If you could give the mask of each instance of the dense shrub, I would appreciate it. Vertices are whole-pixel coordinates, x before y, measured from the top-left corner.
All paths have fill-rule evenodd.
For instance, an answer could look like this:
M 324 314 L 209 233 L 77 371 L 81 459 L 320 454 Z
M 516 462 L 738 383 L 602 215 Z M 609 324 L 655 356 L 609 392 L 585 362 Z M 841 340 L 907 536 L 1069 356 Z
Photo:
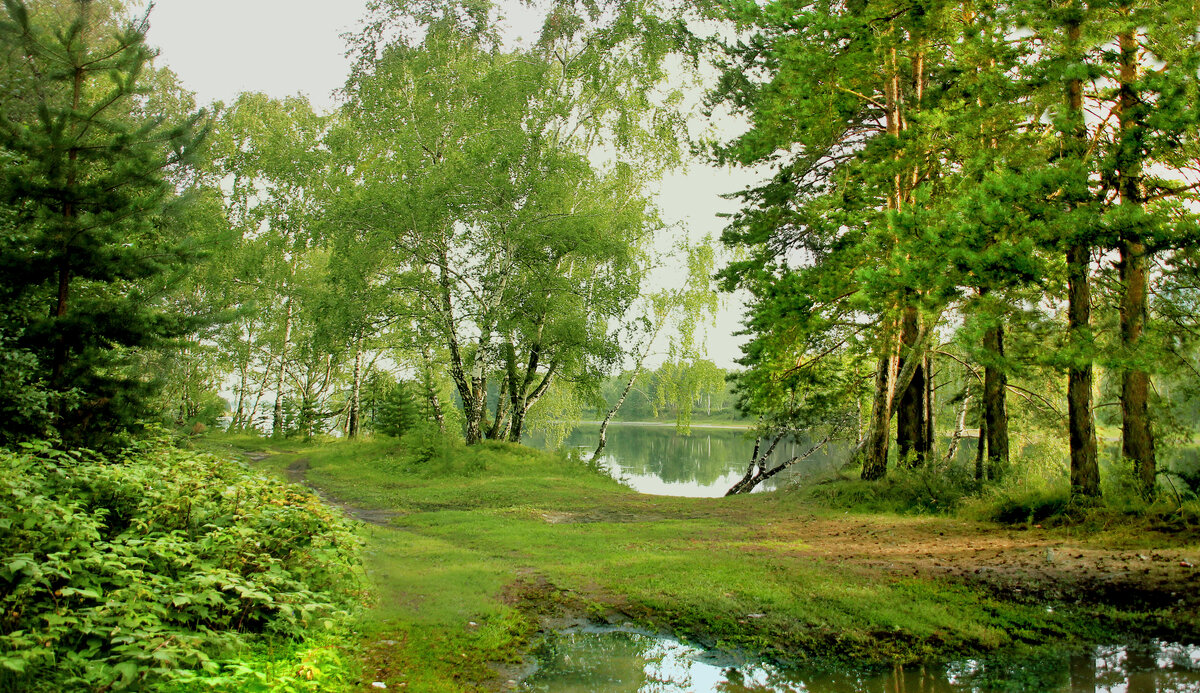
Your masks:
M 416 385 L 410 382 L 402 381 L 393 385 L 379 401 L 374 423 L 374 428 L 376 432 L 395 437 L 400 437 L 428 418 L 419 402 Z
M 859 479 L 840 477 L 801 487 L 799 492 L 811 501 L 824 507 L 857 512 L 911 514 L 940 514 L 954 511 L 978 487 L 968 469 L 960 465 L 936 465 L 924 468 L 892 470 L 886 479 L 879 481 L 863 481 Z
M 257 475 L 241 464 L 212 455 L 176 450 L 160 442 L 145 444 L 116 461 L 85 452 L 62 452 L 44 444 L 26 444 L 17 452 L 0 452 L 0 690 L 138 690 L 177 680 L 255 678 L 244 657 L 265 642 L 296 643 L 315 630 L 335 627 L 358 598 L 357 542 L 346 523 L 303 489 Z
M 419 422 L 400 437 L 400 462 L 414 471 L 433 477 L 472 475 L 482 470 L 477 463 L 477 455 L 466 455 L 461 437 L 441 432 L 432 422 Z
M 971 513 L 980 519 L 1008 524 L 1030 524 L 1046 522 L 1053 518 L 1064 517 L 1070 508 L 1069 486 L 1037 486 L 1025 488 L 1014 486 L 999 489 L 979 500 L 971 509 Z

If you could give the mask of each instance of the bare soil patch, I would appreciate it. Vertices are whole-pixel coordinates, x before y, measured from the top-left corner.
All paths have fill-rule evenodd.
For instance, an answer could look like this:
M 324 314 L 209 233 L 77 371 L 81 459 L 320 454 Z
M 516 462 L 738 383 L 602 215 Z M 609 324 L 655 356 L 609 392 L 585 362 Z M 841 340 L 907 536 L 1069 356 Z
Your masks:
M 1155 549 L 1099 548 L 1088 541 L 1064 536 L 1059 532 L 1038 529 L 1024 530 L 946 521 L 836 520 L 814 520 L 794 529 L 801 530 L 805 546 L 797 553 L 828 561 L 836 561 L 861 570 L 922 577 L 946 577 L 983 587 L 1003 598 L 1068 603 L 1101 603 L 1135 610 L 1173 608 L 1195 614 L 1200 603 L 1200 551 L 1195 544 Z

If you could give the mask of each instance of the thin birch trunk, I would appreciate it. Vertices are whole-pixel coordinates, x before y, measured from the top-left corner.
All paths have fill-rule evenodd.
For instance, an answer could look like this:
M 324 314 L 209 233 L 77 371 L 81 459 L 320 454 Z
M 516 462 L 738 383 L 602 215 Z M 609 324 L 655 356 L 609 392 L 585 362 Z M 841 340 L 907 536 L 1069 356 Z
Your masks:
M 286 300 L 286 307 L 284 329 L 277 375 L 272 430 L 272 436 L 277 437 L 283 435 L 283 400 L 284 382 L 293 315 L 293 308 L 290 296 Z
M 355 344 L 355 358 L 353 370 L 351 399 L 347 421 L 346 434 L 348 438 L 353 439 L 359 437 L 361 397 L 363 350 L 362 346 L 363 340 L 360 335 Z

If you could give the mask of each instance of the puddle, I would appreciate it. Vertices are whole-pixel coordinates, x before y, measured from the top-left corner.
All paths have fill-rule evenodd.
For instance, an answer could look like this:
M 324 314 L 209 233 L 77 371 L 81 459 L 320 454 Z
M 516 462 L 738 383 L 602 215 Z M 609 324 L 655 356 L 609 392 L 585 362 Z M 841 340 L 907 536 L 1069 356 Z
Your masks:
M 732 693 L 773 691 L 783 693 L 981 693 L 997 691 L 1037 691 L 1061 693 L 1200 693 L 1200 647 L 1160 642 L 1125 646 L 1103 646 L 1076 653 L 1039 653 L 1035 656 L 970 660 L 944 664 L 846 669 L 786 668 L 706 651 L 671 638 L 618 628 L 585 627 L 554 634 L 536 654 L 539 669 L 523 682 L 522 690 L 561 693 L 698 693 L 706 691 Z

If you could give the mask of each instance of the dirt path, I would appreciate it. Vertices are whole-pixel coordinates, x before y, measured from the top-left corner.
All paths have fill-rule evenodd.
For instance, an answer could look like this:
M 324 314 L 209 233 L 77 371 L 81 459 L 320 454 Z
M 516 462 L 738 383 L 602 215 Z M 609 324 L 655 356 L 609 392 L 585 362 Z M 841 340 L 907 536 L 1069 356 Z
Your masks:
M 1187 547 L 1147 549 L 1103 549 L 1044 530 L 1016 530 L 945 521 L 934 522 L 857 518 L 853 519 L 812 520 L 796 528 L 807 546 L 798 553 L 822 560 L 843 563 L 854 569 L 927 577 L 947 577 L 987 587 L 994 594 L 1012 599 L 1075 603 L 1081 601 L 1119 605 L 1137 609 L 1173 607 L 1195 613 L 1200 603 L 1200 554 L 1194 544 Z
M 322 489 L 311 483 L 306 478 L 310 463 L 307 457 L 301 457 L 291 462 L 285 470 L 285 475 L 289 482 L 303 486 L 317 495 L 326 504 L 339 508 L 347 515 L 362 522 L 379 526 L 388 526 L 392 518 L 396 517 L 399 513 L 389 510 L 370 509 L 359 507 L 348 502 L 331 496 Z M 264 453 L 244 453 L 253 462 L 260 462 L 274 455 Z

